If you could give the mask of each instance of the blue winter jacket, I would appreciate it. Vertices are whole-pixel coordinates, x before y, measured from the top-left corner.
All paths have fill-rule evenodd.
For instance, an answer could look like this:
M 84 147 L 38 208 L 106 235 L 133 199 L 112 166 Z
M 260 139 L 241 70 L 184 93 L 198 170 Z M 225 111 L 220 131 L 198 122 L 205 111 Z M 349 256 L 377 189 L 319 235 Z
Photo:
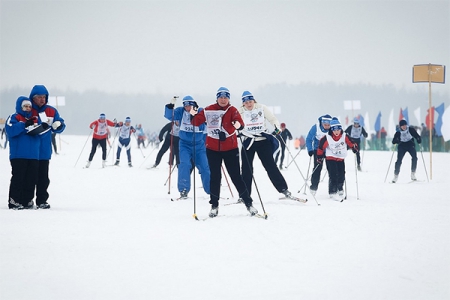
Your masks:
M 41 124 L 43 122 L 48 122 L 50 126 L 51 130 L 41 135 L 40 134 L 41 141 L 41 145 L 39 153 L 39 160 L 51 160 L 52 150 L 51 136 L 52 132 L 57 133 L 62 133 L 66 126 L 63 119 L 60 116 L 56 108 L 48 105 L 48 97 L 49 93 L 45 86 L 41 85 L 35 85 L 31 91 L 29 99 L 31 99 L 33 110 L 33 116 L 38 116 L 38 124 Z M 45 104 L 41 107 L 37 106 L 34 102 L 32 97 L 36 95 L 46 95 L 46 100 Z M 54 130 L 51 126 L 55 121 L 61 121 L 61 126 Z M 42 120 L 40 119 L 46 115 L 47 120 Z
M 195 128 L 195 143 L 204 143 L 205 139 L 204 131 L 205 129 L 205 123 L 204 123 L 197 127 L 197 126 L 194 127 L 190 122 L 190 113 L 185 111 L 184 107 L 178 107 L 173 109 L 171 104 L 165 105 L 165 112 L 164 117 L 170 121 L 178 122 L 180 129 L 179 134 L 179 138 L 184 141 L 192 143 L 194 138 L 192 128 Z M 189 119 L 189 124 L 183 124 L 183 116 L 185 120 Z M 203 110 L 203 107 L 198 109 L 199 112 Z M 172 119 L 172 113 L 173 115 L 173 120 Z
M 322 125 L 322 117 L 324 116 L 322 116 L 318 118 L 318 124 L 313 125 L 308 133 L 308 134 L 306 138 L 306 146 L 308 151 L 318 150 L 317 149 L 319 144 L 319 140 L 326 134 L 327 134 L 328 130 L 324 129 Z M 318 135 L 318 129 L 320 130 Z
M 39 159 L 39 153 L 41 140 L 39 135 L 28 135 L 25 126 L 25 121 L 33 116 L 31 110 L 28 112 L 23 111 L 21 105 L 24 100 L 30 100 L 26 97 L 22 96 L 17 99 L 16 104 L 16 112 L 8 117 L 5 124 L 5 128 L 10 145 L 10 152 L 9 159 Z

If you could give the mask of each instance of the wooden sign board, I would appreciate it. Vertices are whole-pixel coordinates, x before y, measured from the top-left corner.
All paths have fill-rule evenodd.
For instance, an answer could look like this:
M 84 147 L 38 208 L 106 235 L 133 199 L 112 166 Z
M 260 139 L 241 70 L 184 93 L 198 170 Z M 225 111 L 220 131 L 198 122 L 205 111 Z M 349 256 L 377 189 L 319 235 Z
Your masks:
M 421 65 L 414 65 L 413 68 L 413 83 L 422 82 L 445 83 L 445 66 L 441 65 L 425 64 Z

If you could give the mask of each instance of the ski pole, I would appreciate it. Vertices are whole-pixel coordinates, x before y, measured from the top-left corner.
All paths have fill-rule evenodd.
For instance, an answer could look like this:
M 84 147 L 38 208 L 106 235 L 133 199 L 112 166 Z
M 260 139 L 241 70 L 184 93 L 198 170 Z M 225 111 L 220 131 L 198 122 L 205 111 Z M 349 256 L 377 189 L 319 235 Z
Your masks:
M 357 196 L 357 200 L 359 200 L 359 196 L 358 181 L 358 174 L 357 165 L 357 161 L 356 152 L 355 154 L 355 168 L 356 184 Z
M 267 219 L 268 216 L 265 210 L 261 197 L 257 184 L 252 172 L 251 174 L 253 183 L 255 184 L 255 188 L 257 192 L 264 214 L 264 218 Z M 246 158 L 249 169 L 251 170 L 250 162 L 249 162 L 247 154 L 245 149 L 243 146 L 243 151 L 240 152 L 243 152 Z M 237 134 L 240 140 L 241 144 L 242 146 L 243 144 L 243 142 L 241 136 L 238 134 Z
M 300 149 L 295 156 L 294 156 L 292 161 L 288 163 L 288 165 L 284 168 L 288 168 L 293 161 L 294 160 L 295 160 L 298 155 L 299 155 L 302 150 L 301 147 Z
M 79 156 L 78 157 L 74 166 L 74 167 L 76 166 L 81 155 L 91 135 L 93 131 L 93 127 L 90 131 L 90 132 L 87 138 L 85 143 L 84 144 Z
M 425 163 L 422 150 L 422 147 L 419 145 L 422 158 L 424 166 L 424 168 L 427 178 L 427 182 L 429 182 L 429 179 Z
M 293 158 L 293 161 L 296 167 L 303 179 L 305 184 L 307 184 L 307 178 L 305 178 L 298 165 L 296 161 Z M 290 148 L 287 148 L 285 143 L 283 139 L 280 140 L 284 143 L 286 149 L 288 150 L 288 153 L 292 158 L 293 156 L 290 150 L 288 149 Z
M 307 175 L 306 175 L 308 179 L 311 163 L 312 157 L 310 156 L 308 167 Z M 303 194 L 307 195 L 306 194 L 306 186 L 304 183 L 304 190 Z M 300 150 L 301 152 L 301 149 Z
M 159 148 L 154 147 L 151 151 L 145 158 L 139 167 L 140 169 L 142 166 L 154 151 L 155 150 Z
M 384 182 L 386 182 L 387 177 L 389 172 L 392 161 L 397 145 L 395 145 L 393 149 L 390 161 L 387 172 L 385 178 Z
M 196 178 L 195 174 L 196 174 L 195 170 L 196 166 L 196 152 L 195 147 L 196 141 L 195 136 L 196 132 L 195 130 L 195 126 L 193 126 L 193 160 L 194 164 L 193 173 L 193 181 L 194 199 L 193 203 L 194 207 L 194 211 L 193 218 L 194 216 L 195 220 L 199 220 L 196 214 Z M 195 107 L 193 108 L 196 110 L 197 110 Z
M 120 130 L 120 128 L 118 128 L 115 135 L 113 140 L 112 145 L 109 150 L 108 152 L 105 160 L 107 159 L 112 149 L 113 149 L 116 138 L 117 137 Z
M 165 187 L 167 183 L 168 183 L 169 179 L 171 176 L 171 175 L 175 169 L 176 168 L 176 164 L 175 166 L 174 164 L 170 171 L 169 175 L 166 180 L 164 184 Z
M 221 165 L 221 168 L 225 178 L 230 191 L 230 193 L 232 197 L 233 199 L 234 197 L 234 196 L 230 185 L 228 179 L 224 170 L 223 165 Z

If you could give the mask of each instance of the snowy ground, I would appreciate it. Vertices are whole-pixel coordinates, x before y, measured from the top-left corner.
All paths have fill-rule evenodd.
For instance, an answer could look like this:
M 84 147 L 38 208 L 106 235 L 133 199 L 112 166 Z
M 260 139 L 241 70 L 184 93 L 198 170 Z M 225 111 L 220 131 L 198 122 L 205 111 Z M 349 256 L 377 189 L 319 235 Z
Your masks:
M 83 170 L 90 148 L 90 140 L 85 136 L 63 136 L 61 155 L 54 155 L 51 163 L 50 210 L 14 211 L 6 209 L 10 170 L 7 151 L 0 149 L 0 197 L 4 201 L 0 208 L 0 296 L 1 300 L 18 299 L 297 299 L 450 299 L 450 203 L 446 187 L 450 182 L 448 171 L 449 153 L 433 153 L 432 181 L 427 181 L 424 162 L 430 177 L 429 153 L 419 154 L 417 176 L 422 181 L 410 183 L 410 156 L 406 154 L 398 184 L 384 183 L 392 152 L 364 152 L 363 157 L 363 172 L 358 172 L 356 181 L 354 156 L 350 154 L 346 161 L 348 199 L 341 204 L 328 198 L 325 178 L 316 197 L 320 207 L 310 195 L 296 194 L 304 183 L 296 166 L 292 163 L 283 173 L 293 193 L 309 199 L 307 204 L 278 199 L 279 195 L 270 183 L 258 160 L 255 160 L 256 180 L 268 219 L 249 217 L 243 205 L 224 205 L 234 201 L 224 180 L 222 196 L 229 198 L 221 200 L 218 218 L 194 221 L 194 200 L 172 202 L 169 198 L 178 196 L 175 171 L 170 191 L 165 183 L 168 176 L 167 154 L 158 169 L 148 170 L 147 166 L 153 164 L 157 151 L 143 150 L 146 157 L 133 145 L 133 168 L 127 168 L 123 152 L 121 166 L 102 169 L 100 151 L 94 158 L 91 168 Z M 199 218 L 207 217 L 209 205 L 197 176 L 196 209 Z M 303 174 L 307 173 L 309 157 L 304 150 L 295 160 Z M 256 209 L 263 211 L 255 188 L 253 196 Z M 387 182 L 393 178 L 394 155 Z

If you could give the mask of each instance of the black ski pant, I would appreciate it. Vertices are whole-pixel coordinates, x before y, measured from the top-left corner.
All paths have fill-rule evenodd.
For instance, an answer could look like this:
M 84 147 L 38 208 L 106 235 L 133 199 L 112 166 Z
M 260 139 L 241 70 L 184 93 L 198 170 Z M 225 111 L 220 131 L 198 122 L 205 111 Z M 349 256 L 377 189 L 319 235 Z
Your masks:
M 16 206 L 22 205 L 26 207 L 33 200 L 35 191 L 35 187 L 38 179 L 38 175 L 39 161 L 30 159 L 11 159 L 10 162 L 12 169 L 11 173 L 12 175 L 10 182 L 9 192 L 8 207 L 12 208 Z
M 176 165 L 180 165 L 179 152 L 179 137 L 177 136 L 166 136 L 162 145 L 161 148 L 158 153 L 155 161 L 155 165 L 159 165 L 163 156 L 167 151 L 170 147 L 171 141 L 172 139 L 172 151 L 170 159 L 173 165 L 174 156 L 176 160 Z
M 417 167 L 417 159 L 418 161 L 417 155 L 417 151 L 416 151 L 414 142 L 409 142 L 405 143 L 401 143 L 398 145 L 397 160 L 395 164 L 395 167 L 394 174 L 397 175 L 399 174 L 403 158 L 407 151 L 411 156 L 411 172 L 415 172 Z
M 46 203 L 49 197 L 48 188 L 50 183 L 49 174 L 49 164 L 50 160 L 39 160 L 38 174 L 38 178 L 36 186 L 36 203 L 37 207 L 38 205 Z
M 102 159 L 103 161 L 106 160 L 107 151 L 106 150 L 106 138 L 102 139 L 97 139 L 93 138 L 92 141 L 92 147 L 91 152 L 89 156 L 89 161 L 92 161 L 97 149 L 97 146 L 100 145 L 102 149 Z
M 269 178 L 276 189 L 280 193 L 287 188 L 287 184 L 285 180 L 277 166 L 273 158 L 272 151 L 272 145 L 269 140 L 265 139 L 260 141 L 255 141 L 247 151 L 244 147 L 241 149 L 242 167 L 242 176 L 245 184 L 250 195 L 251 195 L 252 186 L 253 170 L 253 161 L 256 152 L 259 158 L 269 177 Z
M 318 163 L 317 160 L 317 150 L 314 150 L 314 165 L 313 172 L 311 176 L 311 190 L 317 190 L 319 185 L 322 167 L 323 165 Z
M 359 150 L 356 154 L 357 164 L 359 167 L 361 162 L 360 155 L 361 149 L 360 145 L 361 141 L 360 138 L 355 138 L 357 139 L 352 139 L 353 142 L 356 143 Z
M 206 149 L 207 156 L 211 175 L 210 178 L 210 199 L 209 203 L 213 206 L 218 206 L 218 202 L 220 197 L 220 193 L 222 173 L 222 162 L 223 162 L 231 179 L 239 194 L 239 198 L 242 198 L 246 206 L 250 206 L 253 201 L 248 191 L 240 173 L 239 154 L 238 148 L 227 151 L 215 151 L 208 149 Z
M 334 194 L 338 192 L 343 190 L 343 186 L 345 179 L 345 164 L 344 160 L 340 161 L 332 160 L 327 160 L 326 162 L 327 168 L 329 175 L 329 194 Z

